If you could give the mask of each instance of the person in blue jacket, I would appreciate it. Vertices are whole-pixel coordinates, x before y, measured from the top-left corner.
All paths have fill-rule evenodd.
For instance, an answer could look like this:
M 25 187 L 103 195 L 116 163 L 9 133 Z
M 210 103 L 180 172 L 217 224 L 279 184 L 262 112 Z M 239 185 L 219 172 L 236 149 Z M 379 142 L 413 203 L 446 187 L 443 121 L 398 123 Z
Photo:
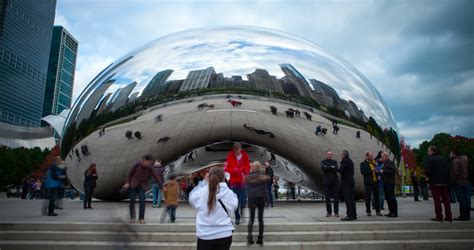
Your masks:
M 62 172 L 60 168 L 58 166 L 62 164 L 63 164 L 63 162 L 59 156 L 58 156 L 48 168 L 46 174 L 46 186 L 48 189 L 48 198 L 49 202 L 48 207 L 48 216 L 56 216 L 59 214 L 54 213 L 55 204 L 59 189 L 62 185 L 63 181 L 66 177 Z

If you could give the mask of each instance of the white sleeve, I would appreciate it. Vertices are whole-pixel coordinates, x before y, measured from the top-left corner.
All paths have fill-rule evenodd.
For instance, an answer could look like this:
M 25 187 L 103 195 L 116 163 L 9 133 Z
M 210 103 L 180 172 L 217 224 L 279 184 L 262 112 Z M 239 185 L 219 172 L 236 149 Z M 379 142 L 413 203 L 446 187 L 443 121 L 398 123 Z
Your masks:
M 199 183 L 190 193 L 189 196 L 189 201 L 190 205 L 196 209 L 197 209 L 199 205 L 198 202 L 201 197 L 202 190 L 208 186 L 207 183 L 208 182 L 204 180 L 200 182 Z
M 230 211 L 234 211 L 237 209 L 238 205 L 238 200 L 237 196 L 233 191 L 229 190 L 223 198 L 224 198 L 224 204 L 228 207 Z

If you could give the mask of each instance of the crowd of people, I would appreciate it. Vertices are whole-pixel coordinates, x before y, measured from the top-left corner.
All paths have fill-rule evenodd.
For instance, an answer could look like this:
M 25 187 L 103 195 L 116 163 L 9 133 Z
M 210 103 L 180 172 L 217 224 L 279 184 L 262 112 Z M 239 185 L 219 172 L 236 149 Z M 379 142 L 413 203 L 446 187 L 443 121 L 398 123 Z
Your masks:
M 122 189 L 129 194 L 130 223 L 136 223 L 137 219 L 135 205 L 137 198 L 139 203 L 138 222 L 145 225 L 145 199 L 149 181 L 152 180 L 152 208 L 164 207 L 160 222 L 164 222 L 168 215 L 172 224 L 176 221 L 176 214 L 179 199 L 186 200 L 197 210 L 196 225 L 196 233 L 198 240 L 198 249 L 230 249 L 234 226 L 242 223 L 246 207 L 249 212 L 247 228 L 247 245 L 258 244 L 263 246 L 264 224 L 264 207 L 274 206 L 273 197 L 278 198 L 279 185 L 274 176 L 270 161 L 263 164 L 257 161 L 252 162 L 240 143 L 235 143 L 227 156 L 223 166 L 212 167 L 207 173 L 195 175 L 190 186 L 184 180 L 179 182 L 176 175 L 170 174 L 165 181 L 165 169 L 160 160 L 154 160 L 151 155 L 146 155 L 131 167 Z M 428 150 L 429 157 L 424 166 L 424 174 L 418 177 L 416 173 L 411 174 L 415 201 L 419 201 L 420 192 L 423 199 L 428 200 L 428 184 L 433 198 L 435 216 L 432 221 L 453 221 L 451 208 L 450 189 L 454 190 L 459 206 L 459 217 L 453 219 L 462 221 L 470 220 L 471 202 L 471 187 L 467 158 L 455 150 L 450 151 L 450 162 L 442 157 L 436 147 L 432 146 Z M 376 216 L 383 216 L 381 212 L 384 208 L 384 200 L 387 200 L 388 212 L 385 216 L 392 218 L 398 217 L 398 207 L 395 191 L 397 169 L 395 163 L 389 159 L 389 153 L 380 151 L 376 156 L 371 152 L 365 152 L 365 160 L 358 164 L 365 188 L 365 200 L 366 216 L 372 216 L 373 209 Z M 328 150 L 320 164 L 322 172 L 322 181 L 326 206 L 326 217 L 339 217 L 339 198 L 342 197 L 346 207 L 346 215 L 341 221 L 353 221 L 358 219 L 354 193 L 355 183 L 354 176 L 356 169 L 348 150 L 343 150 L 340 154 L 340 161 L 335 160 L 333 151 Z M 38 197 L 38 190 L 46 190 L 47 201 L 43 204 L 43 214 L 56 217 L 55 209 L 61 209 L 66 177 L 63 161 L 58 157 L 47 169 L 44 181 L 29 179 L 23 181 L 22 199 Z M 91 163 L 84 173 L 84 209 L 92 209 L 91 202 L 98 177 L 96 164 Z M 295 184 L 287 181 L 287 196 L 295 196 Z M 253 226 L 256 214 L 259 223 L 257 241 L 253 237 Z M 231 221 L 233 212 L 235 221 Z

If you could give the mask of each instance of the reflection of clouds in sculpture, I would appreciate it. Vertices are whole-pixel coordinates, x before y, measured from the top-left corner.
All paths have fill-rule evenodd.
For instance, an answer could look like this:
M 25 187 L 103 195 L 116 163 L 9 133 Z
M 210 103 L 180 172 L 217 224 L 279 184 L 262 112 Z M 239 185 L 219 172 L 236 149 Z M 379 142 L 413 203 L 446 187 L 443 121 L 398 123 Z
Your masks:
M 380 95 L 367 79 L 348 63 L 320 47 L 297 37 L 271 30 L 243 27 L 228 27 L 226 28 L 214 28 L 186 31 L 163 37 L 133 51 L 115 62 L 117 63 L 133 54 L 133 58 L 109 73 L 116 72 L 116 82 L 108 89 L 107 94 L 136 81 L 138 84 L 132 92 L 141 92 L 157 72 L 169 69 L 174 70 L 168 80 L 181 80 L 186 78 L 189 71 L 214 67 L 216 73 L 223 73 L 225 77 L 240 75 L 244 79 L 256 69 L 266 69 L 270 75 L 273 75 L 280 79 L 284 74 L 279 65 L 283 63 L 288 63 L 295 67 L 307 80 L 316 79 L 334 88 L 342 99 L 351 100 L 364 111 L 367 117 L 371 116 L 384 127 L 396 127 L 391 114 Z

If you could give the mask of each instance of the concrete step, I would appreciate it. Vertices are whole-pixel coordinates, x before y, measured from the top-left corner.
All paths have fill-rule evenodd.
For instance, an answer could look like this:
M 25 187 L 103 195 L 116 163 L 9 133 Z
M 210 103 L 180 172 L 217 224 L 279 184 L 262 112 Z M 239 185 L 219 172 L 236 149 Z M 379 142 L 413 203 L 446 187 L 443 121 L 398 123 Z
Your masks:
M 474 233 L 474 229 L 424 229 L 422 230 L 380 230 L 376 231 L 372 230 L 368 231 L 363 230 L 359 231 L 323 231 L 279 232 L 264 232 L 264 239 L 268 242 L 285 242 L 292 241 L 296 242 L 337 241 L 363 241 L 386 240 L 413 240 L 422 239 L 426 240 L 435 239 L 473 239 Z M 183 232 L 179 233 L 173 232 L 124 232 L 102 231 L 80 231 L 76 232 L 68 231 L 0 231 L 0 240 L 13 240 L 46 241 L 50 240 L 65 241 L 100 241 L 123 242 L 196 242 L 196 237 L 194 232 Z M 234 242 L 246 242 L 247 232 L 235 232 L 233 236 Z M 253 231 L 254 239 L 259 234 L 255 231 Z
M 474 221 L 465 222 L 443 223 L 428 221 L 357 221 L 353 222 L 320 222 L 298 223 L 289 223 L 283 224 L 271 223 L 265 224 L 265 232 L 303 232 L 308 231 L 315 232 L 338 231 L 358 231 L 362 230 L 371 231 L 385 230 L 430 229 L 474 229 Z M 142 225 L 138 224 L 118 223 L 90 222 L 61 222 L 40 221 L 36 222 L 19 222 L 15 223 L 11 222 L 4 223 L 0 223 L 0 231 L 13 231 L 17 230 L 34 231 L 101 231 L 124 232 L 195 232 L 195 224 L 182 224 L 178 223 L 174 224 L 148 224 Z M 242 224 L 235 227 L 237 232 L 247 232 L 247 224 Z M 257 230 L 257 222 L 253 228 Z
M 383 240 L 361 241 L 321 241 L 299 242 L 290 241 L 286 242 L 265 242 L 264 247 L 252 246 L 248 247 L 244 242 L 232 243 L 231 250 L 251 249 L 272 250 L 303 250 L 324 249 L 345 250 L 349 249 L 354 250 L 376 250 L 380 249 L 387 250 L 417 250 L 448 249 L 471 250 L 474 246 L 474 239 L 455 239 L 451 240 L 448 239 L 444 240 Z M 196 243 L 180 243 L 158 242 L 134 242 L 122 243 L 103 241 L 28 241 L 16 241 L 0 240 L 0 248 L 3 250 L 52 250 L 68 250 L 72 249 L 91 250 L 115 250 L 122 249 L 145 250 L 157 249 L 162 250 L 196 250 Z

